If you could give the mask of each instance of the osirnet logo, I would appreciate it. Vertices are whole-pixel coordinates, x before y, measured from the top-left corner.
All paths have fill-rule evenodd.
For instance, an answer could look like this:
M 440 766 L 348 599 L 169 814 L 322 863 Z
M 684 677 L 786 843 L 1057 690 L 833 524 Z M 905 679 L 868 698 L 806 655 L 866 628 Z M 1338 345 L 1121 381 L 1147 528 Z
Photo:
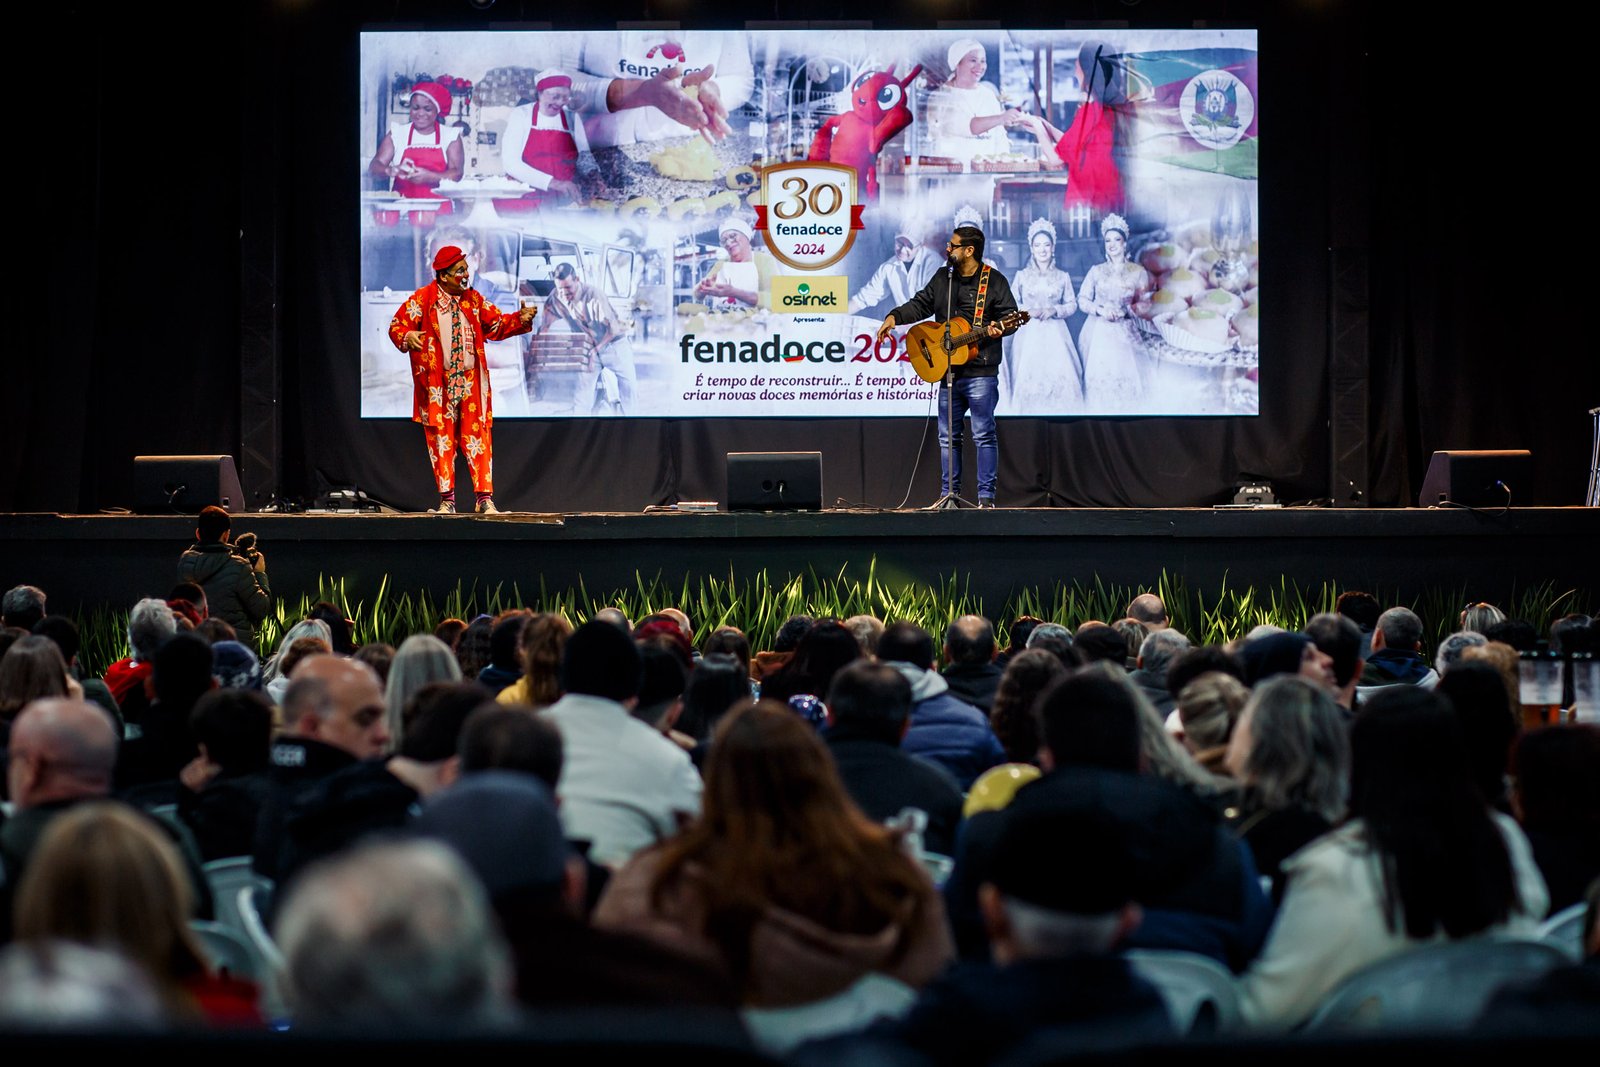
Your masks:
M 772 281 L 772 307 L 774 311 L 792 314 L 841 314 L 846 311 L 848 302 L 847 276 L 777 276 Z

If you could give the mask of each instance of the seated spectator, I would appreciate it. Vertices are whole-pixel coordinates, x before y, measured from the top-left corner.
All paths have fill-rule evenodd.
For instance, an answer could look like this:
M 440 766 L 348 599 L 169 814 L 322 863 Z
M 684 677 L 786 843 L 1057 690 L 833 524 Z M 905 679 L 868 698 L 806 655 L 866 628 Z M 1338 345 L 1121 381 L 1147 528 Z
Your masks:
M 1164 603 L 1159 596 L 1153 593 L 1144 593 L 1135 597 L 1128 605 L 1125 611 L 1125 616 L 1144 625 L 1149 634 L 1168 628 L 1170 624 Z
M 692 750 L 696 744 L 693 739 L 676 731 L 675 727 L 682 712 L 687 673 L 683 660 L 687 654 L 680 651 L 669 639 L 658 637 L 638 642 L 642 665 L 641 681 L 636 703 L 630 711 L 632 715 L 686 751 Z
M 1351 820 L 1290 858 L 1283 866 L 1289 885 L 1268 943 L 1241 983 L 1241 1006 L 1246 1022 L 1260 1028 L 1287 1028 L 1302 1022 L 1342 980 L 1364 967 L 1421 944 L 1493 934 L 1532 935 L 1548 907 L 1548 894 L 1523 833 L 1510 818 L 1490 811 L 1471 779 L 1457 721 L 1437 696 L 1415 685 L 1392 685 L 1370 699 L 1352 724 Z
M 9 939 L 14 894 L 23 880 L 44 833 L 53 822 L 80 804 L 108 798 L 119 742 L 104 712 L 80 700 L 44 699 L 31 703 L 15 721 L 8 755 L 12 813 L 0 827 L 0 943 Z M 197 857 L 186 852 L 184 858 L 197 917 L 210 918 L 213 902 Z M 175 824 L 151 818 L 150 822 L 175 843 L 193 850 Z
M 594 922 L 602 928 L 640 933 L 722 967 L 731 975 L 745 1005 L 773 1007 L 810 1003 L 838 994 L 872 972 L 921 988 L 947 964 L 952 951 L 939 898 L 927 876 L 889 831 L 868 821 L 849 799 L 817 734 L 782 705 L 763 700 L 728 717 L 721 725 L 707 764 L 705 812 L 675 839 L 639 855 L 616 875 L 601 900 Z
M 1003 669 L 995 663 L 996 648 L 993 624 L 979 615 L 964 615 L 952 622 L 946 632 L 943 653 L 947 665 L 941 673 L 956 697 L 979 708 L 986 714 L 990 712 Z
M 1118 827 L 1138 861 L 1133 899 L 1144 908 L 1145 920 L 1129 940 L 1132 947 L 1180 949 L 1205 954 L 1238 971 L 1256 954 L 1271 921 L 1271 909 L 1248 850 L 1228 832 L 1214 803 L 1199 792 L 1144 770 L 1148 765 L 1144 711 L 1155 717 L 1117 668 L 1088 667 L 1070 675 L 1041 697 L 1038 706 L 1043 733 L 1042 778 L 1021 787 L 1004 811 L 970 817 L 958 848 L 956 868 L 945 888 L 963 959 L 981 959 L 987 955 L 977 900 L 977 887 L 988 878 L 990 855 L 1004 819 L 1035 806 L 1078 812 Z M 1154 732 L 1166 737 L 1157 719 Z
M 1144 624 L 1135 619 L 1124 618 L 1111 625 L 1124 640 L 1126 649 L 1124 667 L 1131 672 L 1136 668 L 1139 651 L 1145 639 L 1152 632 Z
M 1520 736 L 1512 753 L 1513 790 L 1511 796 L 1512 809 L 1528 838 L 1534 857 L 1548 885 L 1552 915 L 1582 900 L 1586 886 L 1600 878 L 1600 727 L 1590 723 L 1538 728 Z
M 751 676 L 751 652 L 749 642 L 744 633 L 736 627 L 720 627 L 712 632 L 705 640 L 701 648 L 702 659 L 718 654 L 731 655 L 736 659 L 747 677 Z
M 177 625 L 172 613 L 163 600 L 147 598 L 136 603 L 129 616 L 127 633 L 131 655 L 112 664 L 103 679 L 121 709 L 126 721 L 136 723 L 142 721 L 143 713 L 148 706 L 148 698 L 144 690 L 144 683 L 151 673 L 151 661 L 162 643 L 176 632 Z
M 980 773 L 1005 761 L 1005 754 L 982 711 L 950 694 L 947 681 L 934 670 L 934 641 L 928 633 L 912 622 L 897 622 L 888 626 L 879 641 L 879 660 L 897 668 L 912 685 L 911 724 L 901 745 L 906 752 L 935 762 L 949 771 L 963 790 L 968 789 Z
M 1144 638 L 1134 657 L 1135 669 L 1129 677 L 1164 719 L 1175 709 L 1175 699 L 1167 684 L 1167 675 L 1174 660 L 1192 645 L 1184 634 L 1170 628 L 1157 629 Z
M 884 823 L 909 807 L 921 810 L 929 817 L 922 841 L 927 851 L 946 856 L 952 855 L 963 804 L 962 793 L 952 777 L 941 767 L 903 752 L 899 746 L 910 724 L 911 686 L 899 671 L 888 665 L 858 661 L 837 673 L 827 695 L 828 727 L 823 737 L 846 791 L 869 818 Z
M 138 737 L 127 740 L 120 750 L 116 772 L 116 789 L 120 794 L 138 793 L 127 798 L 140 805 L 175 803 L 178 773 L 198 754 L 189 729 L 190 714 L 199 698 L 214 687 L 212 647 L 191 633 L 179 633 L 164 643 L 155 655 L 148 687 L 153 695 Z
M 410 821 L 418 804 L 448 787 L 459 777 L 459 738 L 466 720 L 476 709 L 493 706 L 485 689 L 475 683 L 434 683 L 419 689 L 405 709 L 406 735 L 397 753 L 385 760 L 364 760 L 339 769 L 307 787 L 288 811 L 278 863 L 278 878 L 286 883 L 315 861 L 345 850 L 370 834 L 399 829 Z
M 215 644 L 222 641 L 237 641 L 237 630 L 223 620 L 215 618 L 207 618 L 192 631 L 198 636 L 210 643 Z
M 1499 811 L 1510 813 L 1507 777 L 1511 750 L 1519 729 L 1518 717 L 1508 699 L 1503 680 L 1492 665 L 1479 661 L 1467 661 L 1457 665 L 1440 682 L 1436 692 L 1447 698 L 1460 726 L 1471 775 L 1487 804 Z
M 852 633 L 837 621 L 821 620 L 814 623 L 798 641 L 791 656 L 782 666 L 765 672 L 762 679 L 762 698 L 785 702 L 797 697 L 811 697 L 821 701 L 834 677 L 843 667 L 860 658 L 861 652 Z
M 223 508 L 209 505 L 198 514 L 194 544 L 181 554 L 177 570 L 180 579 L 198 585 L 204 590 L 209 614 L 226 621 L 248 644 L 254 641 L 257 626 L 265 619 L 272 606 L 272 594 L 266 571 L 265 557 L 251 545 L 248 552 L 238 552 L 232 543 L 231 518 Z
M 429 635 L 419 634 L 405 638 L 392 661 L 384 692 L 388 729 L 394 746 L 399 747 L 404 741 L 404 710 L 414 695 L 424 686 L 433 682 L 458 682 L 465 678 L 475 678 L 477 672 L 465 674 L 456 656 L 441 642 Z
M 360 646 L 350 657 L 369 666 L 379 679 L 380 685 L 386 686 L 389 673 L 396 651 L 394 646 L 384 643 L 370 643 Z
M 199 753 L 180 773 L 181 788 L 177 792 L 178 816 L 192 831 L 203 861 L 251 854 L 261 810 L 271 789 L 272 706 L 261 692 L 233 688 L 211 691 L 200 698 L 190 716 L 190 731 Z
M 1008 666 L 1011 658 L 1028 648 L 1028 642 L 1034 629 L 1043 621 L 1032 616 L 1024 616 L 1015 618 L 1008 628 L 1009 646 L 999 653 L 995 663 L 1004 670 Z
M 1039 649 L 1053 655 L 1067 670 L 1072 670 L 1086 662 L 1085 657 L 1074 651 L 1072 634 L 1067 628 L 1057 623 L 1041 622 L 1031 630 L 1025 646 L 1027 650 Z
M 529 774 L 543 782 L 553 794 L 558 784 L 563 760 L 562 737 L 554 725 L 524 708 L 497 706 L 492 708 L 480 707 L 469 716 L 463 727 L 458 745 L 459 767 L 461 776 L 496 770 Z
M 1540 644 L 1538 632 L 1534 626 L 1525 620 L 1517 619 L 1506 619 L 1500 622 L 1483 627 L 1481 632 L 1488 641 L 1505 644 L 1519 652 L 1528 652 L 1536 650 Z
M 1515 649 L 1501 643 L 1487 641 L 1483 644 L 1466 648 L 1462 651 L 1459 663 L 1473 662 L 1487 664 L 1498 672 L 1507 694 L 1508 706 L 1516 710 L 1520 721 L 1521 713 L 1519 656 Z
M 330 636 L 330 644 L 334 655 L 347 656 L 353 654 L 356 648 L 353 638 L 355 626 L 354 620 L 348 617 L 344 610 L 330 602 L 325 600 L 316 602 L 307 613 L 307 618 L 322 621 L 328 625 Z
M 40 941 L 24 943 L 15 942 L 0 950 L 0 1029 L 40 1031 L 104 1030 L 124 1034 L 158 1030 L 172 1023 L 152 980 L 140 966 L 114 950 L 93 948 L 62 941 Z
M 1347 618 L 1356 624 L 1362 636 L 1362 658 L 1366 659 L 1371 653 L 1371 638 L 1382 610 L 1378 601 L 1372 594 L 1360 591 L 1348 590 L 1339 595 L 1335 603 L 1334 613 Z
M 43 589 L 30 585 L 18 585 L 6 591 L 0 598 L 0 626 L 20 629 L 30 632 L 47 614 L 47 597 Z
M 593 613 L 591 621 L 605 622 L 619 629 L 627 636 L 632 636 L 632 624 L 627 615 L 621 608 L 612 606 L 600 609 Z
M 1459 629 L 1465 631 L 1484 633 L 1487 627 L 1503 622 L 1506 618 L 1504 612 L 1494 605 L 1486 602 L 1475 602 L 1467 605 L 1460 614 Z
M 1321 685 L 1332 695 L 1336 690 L 1331 658 L 1319 649 L 1310 636 L 1304 633 L 1279 631 L 1248 639 L 1240 645 L 1236 654 L 1244 672 L 1242 680 L 1252 688 L 1271 677 L 1286 674 L 1297 674 Z
M 1435 671 L 1442 676 L 1460 661 L 1468 649 L 1488 644 L 1488 639 L 1481 634 L 1473 631 L 1460 631 L 1449 636 L 1442 641 L 1436 655 L 1434 665 Z
M 1363 672 L 1357 695 L 1363 701 L 1379 688 L 1395 685 L 1416 685 L 1428 691 L 1438 685 L 1439 675 L 1428 666 L 1421 653 L 1423 627 L 1420 618 L 1406 607 L 1395 607 L 1384 612 L 1379 618 L 1372 640 L 1372 650 Z
M 1329 657 L 1334 688 L 1333 695 L 1335 702 L 1347 711 L 1352 711 L 1355 704 L 1355 692 L 1365 665 L 1363 636 L 1355 623 L 1347 617 L 1332 613 L 1319 613 L 1308 620 L 1305 631 L 1320 652 Z
M 333 654 L 332 645 L 319 636 L 302 636 L 296 638 L 281 649 L 275 658 L 274 665 L 278 671 L 277 676 L 269 681 L 264 681 L 264 690 L 275 703 L 281 704 L 295 670 L 302 661 L 313 657 Z
M 489 665 L 490 649 L 494 619 L 487 615 L 479 615 L 472 620 L 456 641 L 452 650 L 456 658 L 460 672 L 460 678 L 475 679 L 484 668 Z
M 704 654 L 689 678 L 684 695 L 683 707 L 676 728 L 696 742 L 691 754 L 697 767 L 702 767 L 709 740 L 723 716 L 736 704 L 749 699 L 750 688 L 747 668 L 731 654 L 714 652 Z
M 558 792 L 562 821 L 569 839 L 589 845 L 588 857 L 596 863 L 620 865 L 640 849 L 669 838 L 700 809 L 701 782 L 686 752 L 628 713 L 637 698 L 641 677 L 641 656 L 630 638 L 610 623 L 590 622 L 576 629 L 563 651 L 561 683 L 565 696 L 541 713 L 561 731 L 564 751 L 563 766 Z
M 248 982 L 211 972 L 204 951 L 189 925 L 194 903 L 183 859 L 169 838 L 147 818 L 119 804 L 91 801 L 53 820 L 42 836 L 16 896 L 15 936 L 22 942 L 64 941 L 96 947 L 112 947 L 146 969 L 173 1019 L 233 1024 L 260 1023 L 256 987 Z
M 1331 829 L 1343 818 L 1347 802 L 1350 762 L 1348 730 L 1341 712 L 1322 688 L 1298 676 L 1282 675 L 1263 683 L 1250 695 L 1226 752 L 1226 765 L 1241 787 L 1238 803 L 1226 813 L 1234 832 L 1250 846 L 1258 871 L 1272 879 L 1274 900 L 1281 900 L 1285 883 L 1284 860 Z
M 299 665 L 283 700 L 284 731 L 274 742 L 271 754 L 271 789 L 264 805 L 253 852 L 253 869 L 268 878 L 278 879 L 287 820 L 302 798 L 326 778 L 360 760 L 375 759 L 388 753 L 390 742 L 382 690 L 372 669 L 354 660 L 325 654 L 311 657 Z
M 15 719 L 28 704 L 37 699 L 82 697 L 82 686 L 76 686 L 76 694 L 72 693 L 71 679 L 67 666 L 56 644 L 45 636 L 29 635 L 18 640 L 0 659 L 0 745 L 4 744 Z
M 875 616 L 868 614 L 859 614 L 844 620 L 844 624 L 856 639 L 862 655 L 870 658 L 876 655 L 877 642 L 885 627 L 884 623 Z
M 496 696 L 525 675 L 521 659 L 522 635 L 534 614 L 526 610 L 502 612 L 496 619 L 490 634 L 489 663 L 477 674 L 477 681 Z
M 259 693 L 263 690 L 262 673 L 258 658 L 247 646 L 235 641 L 220 641 L 211 643 L 212 659 L 212 679 L 217 688 L 246 690 Z
M 1208 672 L 1191 681 L 1178 695 L 1176 711 L 1182 731 L 1180 738 L 1185 747 L 1206 771 L 1215 775 L 1231 776 L 1226 759 L 1230 741 L 1234 737 L 1239 716 L 1249 696 L 1249 690 L 1235 678 L 1221 672 Z
M 296 640 L 306 637 L 317 638 L 331 651 L 331 631 L 324 621 L 312 619 L 305 619 L 290 626 L 281 639 L 277 650 L 263 665 L 263 684 L 268 694 L 276 704 L 282 704 L 284 693 L 288 687 L 287 653 Z
M 1108 1047 L 1171 1037 L 1172 1026 L 1162 997 L 1117 952 L 1143 918 L 1136 894 L 1138 855 L 1117 826 L 1084 809 L 1044 807 L 1027 810 L 1004 820 L 978 900 L 993 961 L 959 964 L 925 989 L 907 1016 L 873 1032 L 921 1054 L 923 1063 L 958 1065 L 1000 1062 L 1016 1048 L 1050 1049 L 1050 1059 L 1078 1048 L 1104 1052 Z
M 809 615 L 795 615 L 786 620 L 775 636 L 772 649 L 756 653 L 751 663 L 751 676 L 755 681 L 764 683 L 766 676 L 783 666 L 789 661 L 802 638 L 817 621 Z
M 1127 664 L 1127 639 L 1113 627 L 1103 623 L 1091 621 L 1080 626 L 1073 636 L 1073 647 L 1085 664 L 1100 661 L 1108 662 L 1125 669 Z
M 427 803 L 412 827 L 417 834 L 442 841 L 458 851 L 482 882 L 509 946 L 514 966 L 517 1000 L 530 1007 L 653 1006 L 676 1009 L 734 1008 L 738 999 L 722 969 L 664 948 L 647 938 L 591 928 L 584 920 L 585 866 L 564 840 L 551 789 L 526 776 L 502 770 L 469 774 Z M 522 710 L 495 709 L 475 714 L 474 724 L 486 716 L 515 716 L 530 722 L 539 721 Z
M 284 991 L 296 1023 L 307 1027 L 400 1028 L 410 1031 L 430 1027 L 455 1031 L 502 1027 L 510 1022 L 512 978 L 508 954 L 480 883 L 453 851 L 435 842 L 375 843 L 350 850 L 309 869 L 289 893 L 275 932 L 285 958 Z
M 1591 629 L 1593 622 L 1589 616 L 1577 612 L 1560 617 L 1550 624 L 1548 647 L 1552 653 L 1560 654 L 1564 651 L 1588 651 L 1591 640 Z M 35 632 L 39 632 L 36 626 Z
M 464 620 L 453 617 L 447 617 L 439 622 L 433 631 L 433 635 L 454 650 L 462 633 L 466 630 L 468 623 Z
M 46 637 L 55 643 L 66 665 L 69 676 L 77 680 L 82 687 L 84 699 L 103 708 L 115 719 L 119 734 L 122 728 L 121 713 L 114 698 L 101 678 L 84 678 L 77 658 L 81 647 L 80 630 L 71 618 L 59 615 L 51 615 L 44 618 L 33 627 L 33 634 Z
M 1039 723 L 1033 708 L 1039 696 L 1067 674 L 1067 669 L 1058 657 L 1043 649 L 1023 649 L 1011 657 L 1001 677 L 990 716 L 991 726 L 1009 762 L 1032 764 L 1037 763 L 1040 744 Z
M 1190 648 L 1177 654 L 1169 666 L 1167 674 L 1167 687 L 1174 700 L 1188 683 L 1203 674 L 1213 672 L 1224 673 L 1242 682 L 1246 679 L 1243 666 L 1235 656 L 1220 646 L 1208 645 Z

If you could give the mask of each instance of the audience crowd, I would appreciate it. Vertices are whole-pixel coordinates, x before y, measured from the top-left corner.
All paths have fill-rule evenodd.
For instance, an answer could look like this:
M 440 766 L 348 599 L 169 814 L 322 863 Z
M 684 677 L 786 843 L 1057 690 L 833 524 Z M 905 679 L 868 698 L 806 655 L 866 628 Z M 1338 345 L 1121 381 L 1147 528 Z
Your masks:
M 1550 917 L 1584 914 L 1570 962 L 1489 998 L 1477 1026 L 1584 1027 L 1600 1015 L 1600 722 L 1521 704 L 1517 654 L 1542 642 L 1533 628 L 1479 602 L 1431 655 L 1416 612 L 1352 592 L 1297 633 L 1264 628 L 1225 646 L 1194 645 L 1148 592 L 1114 620 L 1013 620 L 1004 650 L 989 619 L 960 615 L 940 634 L 901 619 L 792 617 L 766 650 L 732 627 L 701 628 L 675 607 L 634 622 L 612 607 L 579 624 L 528 609 L 442 624 L 393 646 L 354 643 L 354 624 L 329 603 L 289 628 L 264 664 L 249 648 L 267 590 L 264 563 L 236 554 L 224 517 L 205 514 L 171 595 L 131 605 L 127 655 L 99 678 L 82 677 L 76 625 L 31 585 L 4 592 L 0 655 L 0 741 L 7 753 L 0 867 L 0 1026 L 392 1028 L 512 1032 L 530 1009 L 653 1008 L 732 1023 L 760 1049 L 804 1059 L 881 1053 L 892 1062 L 972 1065 L 1036 1050 L 1101 1049 L 1180 1037 L 1189 1027 L 1145 958 L 1179 955 L 1231 978 L 1244 1033 L 1281 1033 L 1305 1027 L 1345 981 L 1378 963 L 1446 944 L 1537 938 Z M 1557 619 L 1547 646 L 1592 654 L 1598 629 L 1585 617 Z M 256 892 L 221 891 L 220 874 L 245 871 Z M 250 968 L 216 947 L 232 938 L 255 954 Z

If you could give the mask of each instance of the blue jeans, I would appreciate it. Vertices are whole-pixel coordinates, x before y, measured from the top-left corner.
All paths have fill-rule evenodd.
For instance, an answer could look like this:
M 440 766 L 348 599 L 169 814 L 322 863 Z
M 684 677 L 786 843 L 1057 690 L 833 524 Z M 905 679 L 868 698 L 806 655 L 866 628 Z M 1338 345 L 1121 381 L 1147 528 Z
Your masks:
M 963 416 L 970 410 L 973 438 L 977 455 L 977 487 L 979 499 L 996 497 L 998 450 L 995 413 L 998 392 L 998 379 L 994 377 L 957 378 L 954 383 L 954 412 L 955 434 L 953 466 L 951 471 L 949 390 L 941 383 L 938 399 L 938 432 L 943 492 L 960 494 L 962 473 Z

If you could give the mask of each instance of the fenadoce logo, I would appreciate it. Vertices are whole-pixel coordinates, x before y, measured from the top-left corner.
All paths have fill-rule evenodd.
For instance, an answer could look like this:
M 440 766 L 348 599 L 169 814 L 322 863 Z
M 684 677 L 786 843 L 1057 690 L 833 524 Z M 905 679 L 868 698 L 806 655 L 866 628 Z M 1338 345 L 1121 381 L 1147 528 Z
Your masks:
M 773 279 L 772 302 L 775 311 L 797 313 L 843 313 L 848 300 L 848 279 L 844 276 L 821 276 L 787 277 L 781 276 Z

